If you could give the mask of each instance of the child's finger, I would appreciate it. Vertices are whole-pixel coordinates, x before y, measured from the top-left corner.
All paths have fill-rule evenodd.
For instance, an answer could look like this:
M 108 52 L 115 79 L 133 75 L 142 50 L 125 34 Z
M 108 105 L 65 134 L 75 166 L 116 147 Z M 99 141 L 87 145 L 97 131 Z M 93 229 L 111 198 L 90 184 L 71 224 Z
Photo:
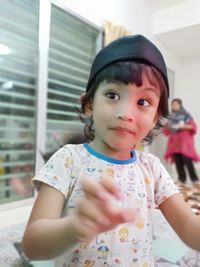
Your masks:
M 120 191 L 113 181 L 108 182 L 104 181 L 105 179 L 104 177 L 99 183 L 90 179 L 86 177 L 85 177 L 81 180 L 81 184 L 83 189 L 86 196 L 90 198 L 97 198 L 100 200 L 106 201 L 111 199 L 114 195 L 115 198 L 119 198 L 120 192 Z
M 100 183 L 104 188 L 107 191 L 111 194 L 115 196 L 117 199 L 121 200 L 122 198 L 122 193 L 121 188 L 110 178 L 105 176 L 101 179 Z M 100 194 L 102 193 L 100 192 L 99 192 Z
M 111 221 L 116 220 L 114 221 L 118 221 L 118 223 L 133 222 L 137 216 L 137 212 L 135 208 L 126 208 L 120 207 L 114 203 L 112 202 L 106 202 L 104 206 L 104 211 L 110 219 Z
M 85 198 L 77 202 L 77 213 L 82 217 L 97 223 L 97 224 L 108 225 L 110 222 L 109 216 L 105 213 L 103 208 L 94 201 L 89 200 Z
M 138 213 L 137 213 L 136 209 L 132 208 L 123 208 L 121 211 L 122 216 L 124 220 L 124 222 L 134 222 L 136 218 Z
M 103 190 L 102 186 L 98 183 L 97 182 L 92 180 L 92 179 L 87 177 L 83 177 L 80 182 L 85 195 L 88 197 L 91 197 L 96 198 L 98 194 L 98 191 Z

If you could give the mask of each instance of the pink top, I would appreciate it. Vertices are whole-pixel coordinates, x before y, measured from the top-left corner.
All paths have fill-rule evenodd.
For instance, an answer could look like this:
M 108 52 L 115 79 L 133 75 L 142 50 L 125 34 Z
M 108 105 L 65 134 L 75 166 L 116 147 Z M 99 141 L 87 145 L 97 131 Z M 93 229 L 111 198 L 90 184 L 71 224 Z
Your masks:
M 190 158 L 195 161 L 200 161 L 200 157 L 197 153 L 194 144 L 194 135 L 196 134 L 197 130 L 197 126 L 193 119 L 186 123 L 193 126 L 193 128 L 189 130 L 188 129 L 184 129 L 176 132 L 171 132 L 167 125 L 163 129 L 163 133 L 167 136 L 169 137 L 167 145 L 167 148 L 164 156 L 166 160 L 171 160 L 169 161 L 174 162 L 174 159 L 173 154 L 175 153 L 179 153 L 184 155 Z

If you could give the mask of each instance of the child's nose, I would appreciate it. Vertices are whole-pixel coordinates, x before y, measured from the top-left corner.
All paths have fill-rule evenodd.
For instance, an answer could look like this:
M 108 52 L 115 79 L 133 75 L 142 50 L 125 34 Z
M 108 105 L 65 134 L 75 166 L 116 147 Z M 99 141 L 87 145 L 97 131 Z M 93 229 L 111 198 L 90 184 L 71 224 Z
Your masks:
M 131 121 L 134 120 L 135 115 L 136 111 L 134 109 L 133 105 L 131 104 L 126 103 L 128 104 L 124 105 L 123 105 L 119 108 L 118 113 L 118 117 L 119 119 Z

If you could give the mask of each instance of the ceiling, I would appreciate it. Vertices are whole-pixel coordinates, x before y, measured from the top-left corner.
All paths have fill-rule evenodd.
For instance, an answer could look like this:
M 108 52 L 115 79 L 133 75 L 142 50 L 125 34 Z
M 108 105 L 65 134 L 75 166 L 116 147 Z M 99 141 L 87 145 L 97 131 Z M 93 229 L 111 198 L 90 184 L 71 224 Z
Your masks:
M 200 60 L 200 24 L 196 25 L 194 25 L 189 27 L 160 34 L 156 35 L 156 37 L 159 41 L 165 45 L 165 46 L 179 61 L 183 63 L 190 63 L 197 60 Z
M 146 0 L 144 1 L 154 9 L 157 10 L 169 7 L 175 5 L 182 3 L 188 0 Z
M 163 33 L 159 34 L 155 36 L 159 41 L 165 45 L 165 46 L 180 62 L 185 63 L 190 63 L 197 60 L 200 60 L 200 25 L 198 24 L 176 30 Z M 188 0 L 145 0 L 147 4 L 151 6 L 154 10 L 158 10 L 173 6 L 184 2 Z

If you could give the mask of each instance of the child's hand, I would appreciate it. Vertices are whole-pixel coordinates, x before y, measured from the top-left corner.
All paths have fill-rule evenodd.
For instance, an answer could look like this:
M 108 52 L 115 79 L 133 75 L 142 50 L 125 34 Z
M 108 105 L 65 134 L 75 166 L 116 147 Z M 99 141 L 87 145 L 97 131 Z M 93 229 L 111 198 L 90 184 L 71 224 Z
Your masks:
M 72 226 L 75 231 L 78 241 L 89 241 L 93 238 L 98 234 L 112 229 L 119 224 L 134 221 L 136 213 L 135 209 L 131 208 L 122 208 L 116 205 L 117 201 L 121 200 L 121 191 L 114 182 L 107 178 L 103 178 L 99 184 L 87 178 L 82 181 L 82 186 L 84 193 L 84 197 L 77 203 L 77 207 L 75 215 L 73 221 L 72 219 L 73 226 Z

